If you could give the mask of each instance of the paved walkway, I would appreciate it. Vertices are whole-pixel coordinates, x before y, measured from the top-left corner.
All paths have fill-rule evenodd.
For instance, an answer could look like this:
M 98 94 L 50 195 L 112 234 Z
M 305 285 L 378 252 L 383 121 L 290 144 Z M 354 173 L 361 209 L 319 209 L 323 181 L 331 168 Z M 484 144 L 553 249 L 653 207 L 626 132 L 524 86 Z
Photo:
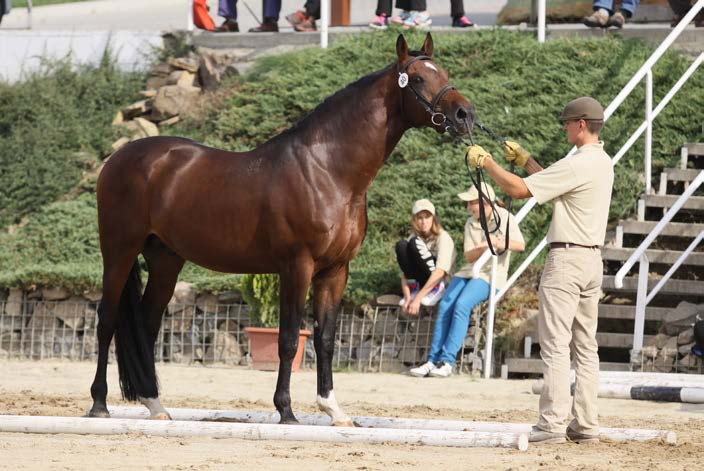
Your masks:
M 187 0 L 97 0 L 93 1 L 34 7 L 32 14 L 32 29 L 41 31 L 52 30 L 102 30 L 161 31 L 186 28 L 187 16 Z M 505 4 L 507 0 L 465 0 L 467 15 L 474 21 L 482 25 L 494 25 L 498 13 Z M 352 25 L 365 25 L 372 19 L 377 0 L 353 0 L 350 15 Z M 243 1 L 261 18 L 262 0 L 240 0 L 238 4 L 240 28 L 244 31 L 258 24 L 246 7 Z M 26 29 L 28 24 L 27 8 L 15 8 L 3 19 L 0 30 Z M 429 10 L 435 25 L 444 26 L 451 24 L 449 0 L 442 1 L 432 0 Z M 292 1 L 283 1 L 282 14 L 279 25 L 283 30 L 290 29 L 284 18 L 286 14 L 302 7 L 304 0 Z M 217 0 L 207 0 L 212 16 L 217 25 L 223 20 L 217 16 Z

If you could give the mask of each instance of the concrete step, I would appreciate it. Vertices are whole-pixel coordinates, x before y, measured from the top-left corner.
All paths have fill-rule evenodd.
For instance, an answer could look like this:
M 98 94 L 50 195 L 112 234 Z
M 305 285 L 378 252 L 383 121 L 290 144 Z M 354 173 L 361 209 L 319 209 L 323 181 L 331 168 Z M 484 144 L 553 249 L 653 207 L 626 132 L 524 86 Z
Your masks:
M 648 195 L 644 195 L 642 198 L 645 202 L 645 207 L 670 208 L 675 203 L 679 196 L 677 195 L 657 195 L 652 194 Z M 704 210 L 704 197 L 698 196 L 691 196 L 688 200 L 684 202 L 682 209 L 697 210 Z
M 674 264 L 683 252 L 667 250 L 657 250 L 654 249 L 645 251 L 650 263 Z M 627 260 L 636 248 L 626 248 L 604 247 L 601 250 L 603 260 L 623 261 Z M 692 252 L 683 263 L 683 266 L 704 266 L 704 252 Z
M 701 170 L 699 169 L 687 169 L 669 168 L 665 168 L 662 172 L 666 174 L 669 181 L 680 181 L 691 182 L 697 177 Z
M 633 344 L 633 334 L 623 333 L 597 332 L 596 337 L 598 345 L 605 348 L 631 348 Z M 526 337 L 530 336 L 532 345 L 539 343 L 539 337 L 538 332 L 535 331 L 526 333 Z M 655 336 L 650 335 L 644 335 L 644 346 L 650 340 Z
M 704 155 L 704 143 L 687 143 L 682 147 L 686 148 L 689 155 L 697 155 L 699 156 Z
M 531 358 L 527 359 L 523 358 L 510 358 L 506 360 L 509 373 L 529 373 L 542 374 L 542 360 Z M 628 363 L 600 362 L 600 371 L 630 371 L 630 366 Z
M 657 296 L 664 295 L 670 295 L 681 296 L 685 295 L 704 296 L 704 281 L 698 281 L 670 279 L 659 292 Z M 602 290 L 613 292 L 624 292 L 635 293 L 637 290 L 637 278 L 634 276 L 624 278 L 624 285 L 622 289 L 617 289 L 614 284 L 615 275 L 606 275 L 603 277 Z M 657 283 L 659 279 L 649 279 L 648 286 L 649 292 Z
M 635 305 L 625 305 L 599 304 L 598 310 L 600 319 L 622 319 L 631 320 L 635 319 Z M 652 307 L 646 307 L 645 319 L 648 321 L 659 321 L 663 320 L 667 314 L 672 308 Z
M 659 235 L 670 236 L 674 236 L 690 238 L 696 237 L 704 228 L 704 224 L 681 223 L 675 222 L 670 222 Z M 659 221 L 647 221 L 623 220 L 618 224 L 622 227 L 624 234 L 639 234 L 646 235 L 653 231 Z

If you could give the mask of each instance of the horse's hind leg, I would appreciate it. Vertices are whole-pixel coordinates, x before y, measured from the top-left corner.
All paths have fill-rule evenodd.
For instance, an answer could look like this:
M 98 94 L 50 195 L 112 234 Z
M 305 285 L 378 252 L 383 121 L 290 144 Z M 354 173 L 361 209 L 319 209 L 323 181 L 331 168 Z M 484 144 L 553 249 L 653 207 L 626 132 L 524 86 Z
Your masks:
M 90 390 L 94 403 L 87 416 L 94 417 L 109 417 L 106 401 L 108 388 L 106 378 L 107 364 L 110 344 L 116 329 L 121 295 L 139 250 L 138 246 L 131 249 L 123 251 L 115 251 L 115 256 L 104 254 L 103 293 L 98 309 L 97 337 L 98 341 L 98 357 L 95 377 Z
M 280 415 L 280 423 L 285 424 L 298 423 L 291 408 L 290 387 L 290 379 L 292 368 L 292 363 L 298 347 L 300 327 L 304 312 L 306 295 L 309 287 L 313 269 L 313 260 L 307 259 L 289 265 L 280 274 L 280 322 L 278 346 L 279 352 L 279 367 L 277 384 L 274 396 L 274 403 Z
M 149 273 L 149 277 L 142 301 L 142 314 L 148 317 L 149 343 L 153 351 L 160 328 L 163 314 L 172 295 L 180 272 L 184 264 L 184 259 L 172 251 L 155 236 L 150 236 L 147 240 L 143 251 L 143 255 L 147 263 Z M 152 419 L 170 419 L 168 412 L 163 408 L 158 397 L 139 397 L 140 402 L 148 408 Z
M 336 321 L 343 292 L 346 284 L 348 273 L 348 265 L 326 271 L 317 275 L 313 281 L 314 315 L 315 319 L 314 340 L 317 364 L 317 402 L 320 409 L 331 417 L 333 426 L 355 426 L 350 418 L 338 405 L 333 390 L 332 363 L 336 325 Z

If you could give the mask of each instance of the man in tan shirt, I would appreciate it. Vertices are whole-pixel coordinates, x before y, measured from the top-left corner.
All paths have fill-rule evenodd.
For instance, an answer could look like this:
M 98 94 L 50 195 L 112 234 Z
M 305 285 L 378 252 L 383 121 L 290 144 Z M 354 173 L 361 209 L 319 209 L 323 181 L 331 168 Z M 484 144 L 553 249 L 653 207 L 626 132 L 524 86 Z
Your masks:
M 469 165 L 482 168 L 513 198 L 535 197 L 539 204 L 554 201 L 553 215 L 547 237 L 550 250 L 540 282 L 539 333 L 543 366 L 544 384 L 540 399 L 540 416 L 529 437 L 529 441 L 548 443 L 564 442 L 566 437 L 578 443 L 598 440 L 597 398 L 599 361 L 596 337 L 598 306 L 603 270 L 600 247 L 604 242 L 613 182 L 613 171 L 610 157 L 605 153 L 599 134 L 604 122 L 603 107 L 592 97 L 580 97 L 568 103 L 560 116 L 568 142 L 577 146 L 577 152 L 558 161 L 544 170 L 519 144 L 507 141 L 505 146 L 506 158 L 525 168 L 530 176 L 524 179 L 503 169 L 480 146 L 469 146 Z M 574 398 L 570 399 L 570 346 L 573 350 L 576 375 Z M 567 425 L 571 405 L 574 419 Z

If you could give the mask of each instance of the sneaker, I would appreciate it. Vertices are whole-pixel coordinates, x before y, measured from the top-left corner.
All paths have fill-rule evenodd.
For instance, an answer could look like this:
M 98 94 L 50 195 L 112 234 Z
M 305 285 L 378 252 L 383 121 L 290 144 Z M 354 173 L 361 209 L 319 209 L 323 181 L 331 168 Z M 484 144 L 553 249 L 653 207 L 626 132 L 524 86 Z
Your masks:
M 460 16 L 462 17 L 457 17 L 453 18 L 452 23 L 452 27 L 462 28 L 466 28 L 475 26 L 475 24 L 467 18 L 464 16 Z
M 420 290 L 420 288 L 418 282 L 414 280 L 407 280 L 407 285 L 410 291 L 410 301 L 412 301 L 416 296 Z M 403 307 L 405 303 L 405 298 L 402 297 L 400 301 L 399 302 L 399 306 Z
M 609 27 L 614 27 L 618 29 L 621 29 L 626 21 L 624 15 L 620 11 L 615 13 L 609 18 L 606 26 Z
M 369 27 L 379 30 L 384 30 L 388 28 L 388 23 L 389 19 L 387 15 L 384 13 L 382 13 L 369 23 Z
M 448 377 L 452 375 L 453 371 L 453 366 L 446 362 L 442 362 L 429 372 L 429 376 L 434 377 Z
M 424 377 L 428 376 L 431 372 L 435 370 L 435 365 L 429 361 L 424 364 L 418 367 L 410 369 L 409 372 L 410 375 L 416 377 Z
M 596 10 L 591 15 L 583 18 L 583 22 L 586 26 L 591 27 L 606 27 L 609 20 L 609 17 L 600 11 Z
M 304 11 L 300 10 L 299 10 L 286 16 L 285 19 L 294 27 L 301 23 L 307 19 L 307 16 Z
M 445 285 L 444 281 L 440 281 L 429 293 L 422 298 L 421 303 L 424 306 L 433 306 L 437 304 L 443 296 L 445 289 Z
M 568 427 L 566 431 L 566 436 L 570 441 L 578 444 L 583 443 L 596 443 L 600 441 L 599 436 L 597 435 L 590 435 L 577 432 Z
M 389 20 L 389 25 L 394 26 L 402 26 L 406 20 L 410 17 L 411 13 L 410 11 L 405 11 L 404 9 L 398 16 L 392 17 Z
M 403 28 L 410 29 L 416 28 L 421 30 L 429 28 L 432 23 L 432 21 L 426 12 L 414 12 L 403 22 Z
M 314 17 L 309 16 L 304 20 L 294 26 L 294 30 L 298 32 L 313 32 L 317 30 L 317 29 Z
M 535 426 L 533 426 L 529 435 L 529 443 L 566 443 L 565 433 L 559 433 L 547 432 L 542 430 Z

